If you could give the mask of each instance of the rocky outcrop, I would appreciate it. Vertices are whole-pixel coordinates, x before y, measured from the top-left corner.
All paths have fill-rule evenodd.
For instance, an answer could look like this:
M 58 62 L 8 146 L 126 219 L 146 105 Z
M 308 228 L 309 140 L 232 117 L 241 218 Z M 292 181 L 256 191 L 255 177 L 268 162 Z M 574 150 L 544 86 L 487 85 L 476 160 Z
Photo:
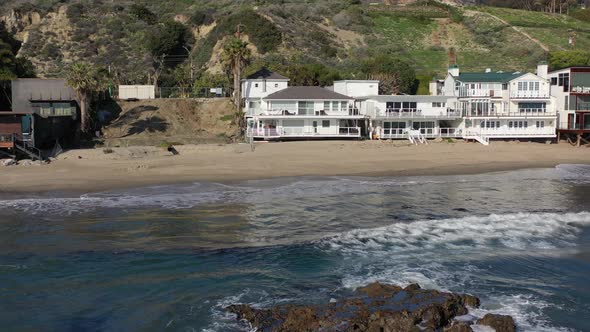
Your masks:
M 481 325 L 485 325 L 494 328 L 498 332 L 515 332 L 516 330 L 515 322 L 511 316 L 500 315 L 494 314 L 486 314 L 483 318 L 478 320 L 477 324 Z
M 432 290 L 421 289 L 419 285 L 413 284 L 404 288 L 392 285 L 374 283 L 356 290 L 355 296 L 323 305 L 298 306 L 294 305 L 283 305 L 267 309 L 258 309 L 242 304 L 229 306 L 225 309 L 236 314 L 238 319 L 247 321 L 258 331 L 381 331 L 385 332 L 408 331 L 435 331 L 442 330 L 456 332 L 473 331 L 467 322 L 453 322 L 454 317 L 467 314 L 467 306 L 479 307 L 479 299 L 470 295 L 462 295 Z

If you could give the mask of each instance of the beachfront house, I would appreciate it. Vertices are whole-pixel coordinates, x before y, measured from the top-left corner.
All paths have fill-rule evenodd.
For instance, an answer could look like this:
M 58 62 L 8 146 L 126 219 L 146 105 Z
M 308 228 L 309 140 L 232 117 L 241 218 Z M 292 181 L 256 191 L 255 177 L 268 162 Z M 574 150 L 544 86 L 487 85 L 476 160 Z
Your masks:
M 579 66 L 577 67 L 570 67 L 553 71 L 548 74 L 551 86 L 551 95 L 555 98 L 559 115 L 559 121 L 558 130 L 560 134 L 573 134 L 575 135 L 590 134 L 590 66 Z
M 361 127 L 365 119 L 354 106 L 354 98 L 321 87 L 313 86 L 294 86 L 281 90 L 262 98 L 262 103 L 258 111 L 253 114 L 249 121 L 249 133 L 252 137 L 265 139 L 312 138 L 361 138 Z
M 263 98 L 273 93 L 287 88 L 288 86 L 289 78 L 286 77 L 271 71 L 266 68 L 263 68 L 242 80 L 242 96 L 244 100 L 244 111 L 247 118 L 250 118 L 261 112 L 263 102 L 262 98 Z
M 332 87 L 304 86 L 289 86 L 288 78 L 264 68 L 242 80 L 242 84 L 245 107 L 244 111 L 248 125 L 247 134 L 256 139 L 274 140 L 295 139 L 360 138 L 365 127 L 365 116 L 361 114 L 355 104 L 355 96 L 378 93 L 379 81 L 360 81 L 354 80 L 336 81 Z
M 398 95 L 397 95 L 373 95 L 356 98 L 362 114 L 366 115 L 370 119 L 368 127 L 369 137 L 373 139 L 408 139 L 412 132 L 425 138 L 450 137 L 462 137 L 462 121 L 461 112 L 456 109 L 456 98 L 447 96 Z
M 18 153 L 24 154 L 32 158 L 39 158 L 40 149 L 52 148 L 56 142 L 66 144 L 74 139 L 79 117 L 75 91 L 67 85 L 66 81 L 62 79 L 16 79 L 11 82 L 11 109 L 0 113 L 0 146 L 1 154 L 13 156 Z
M 548 80 L 546 64 L 539 64 L 537 74 L 530 73 L 493 71 L 489 69 L 484 72 L 461 72 L 458 66 L 454 65 L 449 68 L 446 78 L 440 83 L 431 83 L 431 94 L 457 97 L 457 108 L 463 116 L 464 138 L 475 139 L 483 143 L 495 138 L 552 138 L 556 136 L 557 116 L 555 98 L 550 95 L 551 88 Z

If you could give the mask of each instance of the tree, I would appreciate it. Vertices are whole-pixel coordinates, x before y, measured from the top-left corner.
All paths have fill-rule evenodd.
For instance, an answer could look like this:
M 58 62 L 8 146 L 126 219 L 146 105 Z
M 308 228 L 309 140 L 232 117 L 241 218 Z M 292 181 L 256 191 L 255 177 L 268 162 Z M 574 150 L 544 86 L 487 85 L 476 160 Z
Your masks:
M 233 75 L 234 97 L 234 102 L 237 108 L 236 117 L 236 122 L 243 130 L 244 120 L 240 110 L 241 102 L 241 73 L 250 61 L 251 57 L 251 52 L 247 43 L 236 37 L 232 37 L 226 41 L 223 47 L 222 61 L 227 72 L 229 72 Z
M 84 62 L 77 62 L 69 67 L 66 74 L 68 85 L 75 90 L 80 103 L 81 115 L 81 131 L 86 132 L 91 128 L 88 128 L 89 110 L 89 104 L 98 92 L 104 91 L 107 88 L 108 84 L 106 71 L 102 68 L 93 66 L 91 64 Z
M 564 68 L 572 66 L 577 66 L 590 65 L 590 52 L 579 50 L 571 50 L 569 51 L 561 51 L 551 52 L 549 55 L 549 64 L 552 69 L 557 69 Z
M 363 63 L 361 67 L 362 71 L 368 79 L 380 80 L 380 94 L 415 94 L 418 87 L 418 82 L 415 71 L 408 63 L 397 58 L 385 55 L 379 55 Z

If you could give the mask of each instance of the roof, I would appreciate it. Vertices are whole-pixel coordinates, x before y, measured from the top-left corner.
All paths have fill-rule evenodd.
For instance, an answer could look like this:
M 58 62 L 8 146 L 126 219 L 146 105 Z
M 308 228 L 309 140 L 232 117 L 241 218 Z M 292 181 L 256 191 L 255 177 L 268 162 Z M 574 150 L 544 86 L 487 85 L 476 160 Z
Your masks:
M 256 72 L 246 77 L 247 80 L 288 80 L 290 79 L 286 77 L 277 73 L 273 72 L 268 69 L 264 67 L 262 68 Z
M 442 96 L 420 95 L 378 95 L 374 96 L 368 96 L 356 98 L 363 100 L 372 100 L 380 102 L 428 102 L 426 103 L 435 102 L 446 102 L 450 99 L 454 99 L 457 97 L 449 96 Z
M 314 86 L 294 86 L 279 91 L 269 95 L 262 99 L 267 100 L 353 100 L 354 98 L 341 94 L 334 92 L 322 87 Z
M 380 83 L 380 81 L 378 80 L 337 80 L 339 81 L 334 81 L 334 83 Z
M 462 82 L 479 82 L 502 83 L 506 83 L 510 81 L 526 74 L 521 72 L 474 72 L 470 73 L 460 73 L 456 79 Z

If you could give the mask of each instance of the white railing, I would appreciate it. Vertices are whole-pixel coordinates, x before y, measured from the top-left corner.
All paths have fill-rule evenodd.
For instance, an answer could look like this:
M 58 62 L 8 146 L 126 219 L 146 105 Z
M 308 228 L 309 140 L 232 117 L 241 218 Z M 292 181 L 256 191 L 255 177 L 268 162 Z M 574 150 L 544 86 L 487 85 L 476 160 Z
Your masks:
M 253 109 L 247 111 L 247 115 L 252 116 L 306 116 L 304 117 L 313 116 L 319 116 L 317 117 L 326 116 L 359 116 L 360 112 L 358 108 L 350 108 L 339 111 L 320 110 L 316 111 L 308 111 L 304 113 L 300 113 L 296 110 L 287 110 L 275 109 L 271 110 Z
M 527 108 L 525 109 L 521 109 L 517 112 L 503 111 L 495 111 L 497 110 L 489 111 L 466 111 L 464 116 L 467 117 L 529 117 L 552 117 L 557 116 L 557 112 L 549 112 L 545 109 L 539 108 L 531 109 L 533 108 Z
M 415 131 L 428 138 L 434 138 L 441 137 L 446 138 L 457 137 L 461 137 L 462 133 L 461 129 L 455 128 L 422 128 Z M 407 134 L 410 129 L 406 128 L 402 128 L 388 129 L 381 129 L 379 137 L 383 139 L 396 139 L 407 138 Z
M 275 128 L 252 128 L 248 130 L 248 137 L 263 137 L 268 138 L 291 137 L 360 137 L 361 131 L 360 127 L 319 128 L 297 127 L 279 127 Z
M 516 91 L 512 91 L 509 98 L 513 98 L 517 99 L 521 98 L 528 99 L 526 98 L 537 99 L 546 99 L 550 98 L 549 93 L 547 92 L 542 92 L 537 90 L 525 91 L 518 90 Z
M 379 117 L 390 118 L 456 118 L 461 117 L 461 112 L 457 110 L 447 109 L 446 111 L 434 112 L 424 112 L 419 109 L 385 109 L 385 111 L 380 111 L 378 114 Z
M 472 89 L 460 88 L 459 91 L 459 97 L 502 97 L 502 90 L 494 89 Z
M 547 136 L 551 136 L 556 134 L 555 128 L 551 126 L 540 128 L 535 127 L 517 128 L 508 128 L 504 127 L 496 128 L 482 128 L 476 129 L 474 128 L 467 130 L 465 136 L 474 136 L 489 137 L 493 138 L 498 137 L 524 137 Z

